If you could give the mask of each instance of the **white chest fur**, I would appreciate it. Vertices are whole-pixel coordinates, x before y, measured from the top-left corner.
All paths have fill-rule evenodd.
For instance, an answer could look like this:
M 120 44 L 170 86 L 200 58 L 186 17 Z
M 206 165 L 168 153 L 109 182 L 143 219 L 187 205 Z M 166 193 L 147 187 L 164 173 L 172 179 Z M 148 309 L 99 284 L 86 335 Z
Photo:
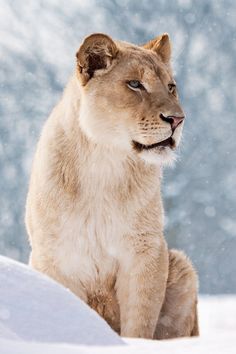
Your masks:
M 125 236 L 138 232 L 133 230 L 137 211 L 145 207 L 152 198 L 158 182 L 158 171 L 150 168 L 144 169 L 143 163 L 127 160 L 123 157 L 101 148 L 90 150 L 80 148 L 79 152 L 84 157 L 78 169 L 79 190 L 77 198 L 69 208 L 62 209 L 57 235 L 57 240 L 53 246 L 53 257 L 62 274 L 68 277 L 77 278 L 88 287 L 103 281 L 117 272 L 118 262 L 121 255 L 124 262 L 122 245 Z
M 107 164 L 98 168 L 97 165 L 90 161 L 89 168 L 85 165 L 81 177 L 80 192 L 73 208 L 69 210 L 65 210 L 61 216 L 61 220 L 58 235 L 59 236 L 54 251 L 54 257 L 58 266 L 63 274 L 68 277 L 78 277 L 81 282 L 90 285 L 95 283 L 99 280 L 101 283 L 109 275 L 115 274 L 117 269 L 117 260 L 119 256 L 123 235 L 130 233 L 132 223 L 132 219 L 120 204 L 120 200 L 114 194 L 114 189 L 109 188 L 110 182 L 115 180 L 112 175 L 118 167 L 120 167 L 118 175 L 121 173 L 121 166 L 114 166 Z M 83 176 L 83 172 L 85 173 L 87 167 L 87 174 Z

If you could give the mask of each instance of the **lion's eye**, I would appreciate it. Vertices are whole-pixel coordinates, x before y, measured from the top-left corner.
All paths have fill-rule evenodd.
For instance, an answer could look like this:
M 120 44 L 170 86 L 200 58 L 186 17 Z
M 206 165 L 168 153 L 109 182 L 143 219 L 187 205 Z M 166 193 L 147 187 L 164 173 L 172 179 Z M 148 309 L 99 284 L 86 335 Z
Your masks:
M 168 83 L 168 88 L 170 93 L 174 93 L 176 89 L 176 85 L 174 83 L 170 83 L 169 85 Z
M 127 82 L 128 87 L 129 87 L 134 90 L 143 89 L 144 89 L 144 87 L 141 83 L 140 81 L 136 80 L 131 80 Z

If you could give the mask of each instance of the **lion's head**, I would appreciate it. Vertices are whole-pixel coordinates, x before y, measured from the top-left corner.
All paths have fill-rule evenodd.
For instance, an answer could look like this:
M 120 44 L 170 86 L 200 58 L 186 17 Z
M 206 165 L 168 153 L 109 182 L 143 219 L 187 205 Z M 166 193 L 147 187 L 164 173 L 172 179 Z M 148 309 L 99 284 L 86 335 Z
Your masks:
M 82 89 L 81 99 L 80 120 L 81 128 L 88 137 L 98 144 L 103 144 L 116 147 L 123 150 L 131 151 L 146 160 L 153 162 L 157 161 L 166 162 L 172 159 L 174 151 L 179 143 L 183 126 L 184 114 L 179 102 L 175 83 L 170 66 L 171 48 L 169 36 L 164 34 L 142 46 L 133 45 L 125 42 L 115 41 L 105 34 L 93 34 L 85 39 L 77 53 L 77 75 Z

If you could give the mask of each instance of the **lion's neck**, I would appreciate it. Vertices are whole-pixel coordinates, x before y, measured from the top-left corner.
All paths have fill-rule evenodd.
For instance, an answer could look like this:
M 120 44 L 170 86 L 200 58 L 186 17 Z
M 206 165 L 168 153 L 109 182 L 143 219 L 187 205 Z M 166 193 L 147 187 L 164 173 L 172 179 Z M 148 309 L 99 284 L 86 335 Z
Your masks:
M 73 139 L 74 153 L 74 160 L 77 167 L 78 177 L 80 184 L 93 187 L 95 186 L 99 189 L 112 189 L 116 187 L 125 190 L 134 184 L 141 187 L 154 180 L 156 184 L 160 176 L 160 168 L 146 163 L 133 153 L 113 147 L 97 144 L 87 137 L 81 128 L 79 123 L 80 99 L 78 93 L 79 88 L 74 76 L 69 83 L 63 98 L 65 110 L 66 119 L 63 123 L 65 131 L 69 129 L 68 137 Z M 71 153 L 71 149 L 67 150 Z

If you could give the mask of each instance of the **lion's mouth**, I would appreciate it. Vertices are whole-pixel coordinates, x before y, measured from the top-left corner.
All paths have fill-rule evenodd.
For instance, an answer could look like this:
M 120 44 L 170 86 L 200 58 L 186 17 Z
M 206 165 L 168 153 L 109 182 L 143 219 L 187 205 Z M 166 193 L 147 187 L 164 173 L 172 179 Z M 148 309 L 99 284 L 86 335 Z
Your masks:
M 157 143 L 149 145 L 145 145 L 133 140 L 132 142 L 133 144 L 134 149 L 140 152 L 144 150 L 149 150 L 154 149 L 158 147 L 170 147 L 172 150 L 175 146 L 175 142 L 173 138 L 171 137 L 169 137 L 169 138 Z

